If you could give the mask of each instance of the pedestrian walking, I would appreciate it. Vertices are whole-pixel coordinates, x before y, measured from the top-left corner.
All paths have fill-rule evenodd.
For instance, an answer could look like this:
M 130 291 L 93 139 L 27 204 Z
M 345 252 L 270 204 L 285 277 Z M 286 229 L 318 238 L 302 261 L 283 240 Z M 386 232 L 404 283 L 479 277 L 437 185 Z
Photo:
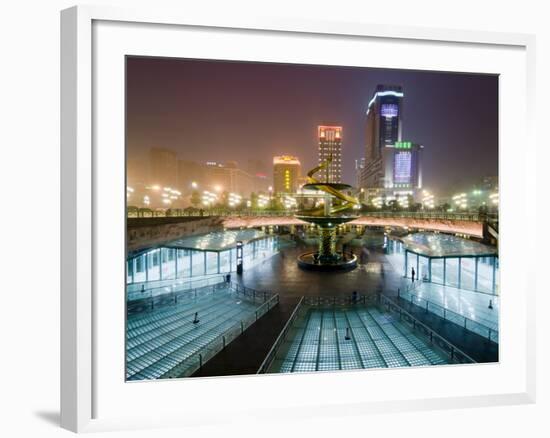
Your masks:
M 196 324 L 200 322 L 200 321 L 198 317 L 198 312 L 195 312 L 193 322 L 193 324 Z
M 414 266 L 412 269 L 411 267 L 411 272 L 412 282 L 416 281 L 415 280 L 415 271 Z

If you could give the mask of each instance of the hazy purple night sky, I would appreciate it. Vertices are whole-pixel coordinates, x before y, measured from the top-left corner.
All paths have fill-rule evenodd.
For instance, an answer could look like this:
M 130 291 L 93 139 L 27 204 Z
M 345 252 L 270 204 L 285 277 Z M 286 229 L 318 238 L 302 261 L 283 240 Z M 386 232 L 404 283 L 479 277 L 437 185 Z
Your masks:
M 377 84 L 398 84 L 404 87 L 403 112 L 403 140 L 424 144 L 424 186 L 438 194 L 470 188 L 480 177 L 498 175 L 498 80 L 497 76 L 378 69 L 237 62 L 147 58 L 127 58 L 127 137 L 128 157 L 143 156 L 151 146 L 170 148 L 178 152 L 179 158 L 197 161 L 220 161 L 235 160 L 245 170 L 249 158 L 263 160 L 271 171 L 272 156 L 286 153 L 299 156 L 304 172 L 317 163 L 317 125 L 327 122 L 333 122 L 343 126 L 343 177 L 346 182 L 354 184 L 354 160 L 365 155 L 366 108 Z

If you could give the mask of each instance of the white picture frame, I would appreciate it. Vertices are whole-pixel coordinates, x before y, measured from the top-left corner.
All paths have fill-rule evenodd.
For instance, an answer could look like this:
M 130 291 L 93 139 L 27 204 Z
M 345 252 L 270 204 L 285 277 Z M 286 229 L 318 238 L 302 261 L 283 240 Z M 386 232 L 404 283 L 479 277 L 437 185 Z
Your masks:
M 530 35 L 348 23 L 248 17 L 229 20 L 214 14 L 203 16 L 178 11 L 130 10 L 106 7 L 78 6 L 61 12 L 61 309 L 61 426 L 75 432 L 198 424 L 206 424 L 214 413 L 218 422 L 228 421 L 232 415 L 261 416 L 276 406 L 280 414 L 297 418 L 321 415 L 361 414 L 365 413 L 529 403 L 535 400 L 534 280 L 529 265 L 514 257 L 510 250 L 520 244 L 513 231 L 521 224 L 534 224 L 537 208 L 513 210 L 508 200 L 520 198 L 528 203 L 535 195 L 533 114 L 534 102 L 534 36 Z M 500 74 L 506 79 L 501 96 L 501 206 L 503 239 L 501 243 L 504 309 L 501 326 L 504 350 L 500 364 L 479 365 L 475 370 L 457 367 L 383 371 L 361 372 L 295 376 L 234 377 L 220 379 L 190 379 L 186 385 L 187 394 L 200 394 L 195 405 L 168 410 L 160 405 L 146 416 L 122 408 L 131 397 L 142 396 L 145 401 L 164 391 L 181 391 L 181 382 L 148 382 L 144 385 L 126 384 L 132 390 L 127 399 L 117 398 L 122 392 L 106 392 L 105 387 L 118 376 L 124 386 L 121 370 L 109 370 L 104 364 L 107 348 L 104 334 L 109 325 L 117 332 L 119 302 L 112 307 L 113 313 L 105 312 L 105 299 L 98 300 L 99 286 L 118 281 L 116 270 L 124 270 L 123 263 L 115 264 L 111 274 L 105 270 L 100 254 L 105 252 L 104 239 L 110 239 L 117 230 L 123 234 L 112 241 L 118 252 L 125 233 L 116 219 L 113 229 L 104 227 L 105 205 L 117 207 L 124 198 L 124 184 L 108 202 L 104 185 L 118 186 L 124 175 L 124 167 L 120 168 L 120 145 L 114 145 L 112 163 L 108 165 L 98 149 L 110 144 L 104 137 L 122 129 L 123 113 L 109 119 L 113 125 L 105 126 L 101 109 L 104 99 L 99 95 L 105 75 L 105 65 L 111 57 L 119 58 L 129 40 L 138 45 L 139 33 L 145 29 L 161 38 L 167 38 L 170 32 L 199 32 L 201 38 L 228 31 L 236 41 L 261 40 L 267 52 L 273 39 L 305 39 L 304 48 L 314 48 L 318 38 L 334 38 L 334 44 L 376 44 L 417 46 L 422 50 L 441 50 L 440 55 L 451 45 L 467 57 L 468 51 L 483 50 L 477 54 L 480 70 Z M 479 382 L 479 392 L 466 385 L 452 390 L 420 387 L 427 378 L 449 380 L 450 373 Z M 391 389 L 385 398 L 375 381 L 384 382 L 388 372 L 414 379 L 406 393 Z M 229 410 L 222 409 L 222 403 L 232 399 L 222 397 L 219 405 L 206 403 L 208 396 L 215 396 L 214 382 L 226 395 L 240 387 L 241 397 Z M 151 37 L 142 53 L 170 56 L 171 44 Z M 284 392 L 291 388 L 310 388 L 311 394 L 285 406 Z M 352 395 L 335 389 L 360 385 L 359 380 L 368 379 L 372 394 L 357 392 Z M 120 63 L 113 71 L 116 105 L 112 105 L 113 111 L 120 111 Z M 523 139 L 522 148 L 525 156 L 514 162 L 508 148 L 519 138 Z M 206 41 L 192 48 L 194 56 L 204 50 L 205 59 L 218 49 Z M 397 68 L 428 68 L 427 60 L 402 60 Z M 251 44 L 249 53 L 233 53 L 233 59 L 255 60 L 257 47 Z M 330 401 L 313 389 L 324 381 L 333 397 Z M 520 291 L 506 307 L 506 282 Z M 478 54 L 497 53 L 493 67 Z M 507 89 L 515 99 L 515 126 L 509 106 L 511 102 Z M 455 69 L 460 72 L 461 56 L 454 56 Z M 273 406 L 267 406 L 266 391 L 271 391 Z M 262 388 L 255 400 L 250 397 L 256 386 Z M 118 26 L 136 38 L 124 38 Z M 300 59 L 297 52 L 289 57 L 288 62 Z M 507 182 L 513 170 L 518 180 Z M 112 299 L 123 301 L 124 289 L 120 287 L 120 297 Z M 514 266 L 514 274 L 505 273 L 510 266 Z M 345 62 L 344 54 L 333 63 Z M 493 382 L 491 376 L 503 372 Z M 125 210 L 114 208 L 123 216 Z

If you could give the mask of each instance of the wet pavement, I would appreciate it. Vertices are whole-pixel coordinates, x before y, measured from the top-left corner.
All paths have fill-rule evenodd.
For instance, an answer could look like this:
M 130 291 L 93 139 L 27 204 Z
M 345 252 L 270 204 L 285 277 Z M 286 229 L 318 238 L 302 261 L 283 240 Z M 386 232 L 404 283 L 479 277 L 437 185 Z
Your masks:
M 232 275 L 232 280 L 254 289 L 272 291 L 279 294 L 280 303 L 260 319 L 195 373 L 194 377 L 255 374 L 302 296 L 328 297 L 339 296 L 350 296 L 355 291 L 362 295 L 376 294 L 378 291 L 397 295 L 397 288 L 401 286 L 405 280 L 393 270 L 391 265 L 380 250 L 370 250 L 358 253 L 359 265 L 355 270 L 347 272 L 318 272 L 301 270 L 297 265 L 296 257 L 303 252 L 310 251 L 316 247 L 301 246 L 286 249 L 249 270 L 245 269 L 242 275 Z

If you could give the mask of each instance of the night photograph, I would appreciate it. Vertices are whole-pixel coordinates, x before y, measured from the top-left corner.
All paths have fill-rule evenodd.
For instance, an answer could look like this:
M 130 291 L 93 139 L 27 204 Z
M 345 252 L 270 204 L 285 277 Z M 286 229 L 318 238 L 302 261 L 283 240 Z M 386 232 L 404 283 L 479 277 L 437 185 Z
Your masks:
M 347 66 L 290 64 L 126 56 L 126 158 L 126 381 L 137 381 L 176 378 L 310 372 L 499 362 L 499 75 L 384 69 Z

